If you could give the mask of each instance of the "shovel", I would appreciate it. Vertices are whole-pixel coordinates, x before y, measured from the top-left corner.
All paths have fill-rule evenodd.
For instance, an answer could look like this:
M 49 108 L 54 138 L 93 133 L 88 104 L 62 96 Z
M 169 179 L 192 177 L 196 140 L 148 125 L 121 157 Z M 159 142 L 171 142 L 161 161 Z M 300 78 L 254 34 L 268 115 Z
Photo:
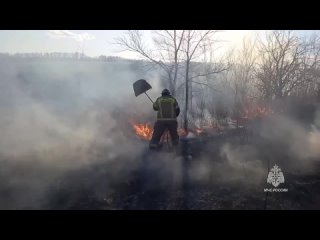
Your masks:
M 145 80 L 144 79 L 140 79 L 133 83 L 133 87 L 134 91 L 136 97 L 142 94 L 142 93 L 146 94 L 146 95 L 150 100 L 153 104 L 154 102 L 149 96 L 146 92 L 152 88 L 150 84 Z

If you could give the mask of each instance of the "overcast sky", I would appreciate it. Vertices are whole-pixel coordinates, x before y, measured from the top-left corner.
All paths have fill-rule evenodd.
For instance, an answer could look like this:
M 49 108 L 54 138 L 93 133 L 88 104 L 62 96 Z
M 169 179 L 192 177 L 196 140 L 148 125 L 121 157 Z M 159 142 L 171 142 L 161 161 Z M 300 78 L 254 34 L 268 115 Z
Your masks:
M 129 58 L 136 58 L 136 55 L 129 52 L 121 52 L 118 46 L 113 43 L 117 37 L 121 36 L 126 32 L 122 30 L 0 30 L 0 52 L 5 53 L 38 52 L 71 52 L 82 51 L 89 56 L 94 57 L 102 55 L 113 56 L 119 56 Z M 263 35 L 266 31 L 238 30 L 226 30 L 219 33 L 219 39 L 224 40 L 225 49 L 232 46 L 238 46 L 241 42 L 244 36 L 249 36 L 256 33 Z M 144 31 L 145 38 L 148 43 L 152 43 L 151 31 Z M 301 35 L 310 34 L 315 31 L 310 30 L 306 31 L 297 31 L 297 33 Z

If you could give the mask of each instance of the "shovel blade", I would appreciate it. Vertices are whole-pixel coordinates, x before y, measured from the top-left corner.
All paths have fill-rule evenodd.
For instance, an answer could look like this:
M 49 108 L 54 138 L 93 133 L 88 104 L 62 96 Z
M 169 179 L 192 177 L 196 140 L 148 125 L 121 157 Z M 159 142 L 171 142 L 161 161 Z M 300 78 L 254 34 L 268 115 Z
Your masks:
M 136 97 L 152 88 L 150 84 L 145 80 L 144 79 L 140 79 L 133 83 L 133 87 L 134 91 Z

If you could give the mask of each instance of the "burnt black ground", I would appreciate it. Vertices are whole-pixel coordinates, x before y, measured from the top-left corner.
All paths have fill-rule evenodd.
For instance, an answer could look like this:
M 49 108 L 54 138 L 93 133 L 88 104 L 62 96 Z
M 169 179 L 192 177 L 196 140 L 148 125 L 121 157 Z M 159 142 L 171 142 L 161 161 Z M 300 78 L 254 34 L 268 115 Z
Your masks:
M 253 137 L 251 140 L 245 141 L 238 134 L 232 131 L 231 135 L 223 134 L 202 141 L 196 140 L 191 144 L 193 158 L 188 160 L 181 155 L 173 153 L 167 153 L 166 157 L 171 156 L 172 159 L 180 159 L 183 179 L 175 182 L 162 164 L 161 161 L 157 162 L 157 157 L 162 156 L 157 152 L 150 152 L 147 148 L 141 157 L 144 161 L 123 181 L 113 180 L 107 169 L 112 169 L 106 163 L 98 166 L 69 173 L 61 179 L 61 185 L 48 189 L 47 197 L 49 201 L 41 208 L 48 209 L 91 209 L 106 210 L 117 209 L 140 210 L 152 209 L 161 210 L 197 209 L 202 210 L 221 210 L 225 209 L 244 210 L 252 210 L 275 209 L 279 210 L 320 209 L 320 166 L 315 163 L 313 172 L 308 174 L 302 174 L 286 171 L 286 166 L 283 162 L 286 157 L 280 150 L 276 152 L 276 146 Z M 251 185 L 249 175 L 247 181 L 241 182 L 234 180 L 219 180 L 219 176 L 212 176 L 210 181 L 203 181 L 191 180 L 188 174 L 188 170 L 192 164 L 196 164 L 204 153 L 214 156 L 213 161 L 219 164 L 225 164 L 223 159 L 218 154 L 220 147 L 226 140 L 230 141 L 230 137 L 235 141 L 239 141 L 249 145 L 254 145 L 259 149 L 264 162 L 265 172 L 261 182 Z M 268 157 L 274 161 L 278 158 L 278 162 L 283 163 L 286 182 L 281 187 L 289 189 L 288 193 L 269 193 L 266 202 L 266 194 L 263 189 L 272 185 L 265 184 L 268 172 Z M 205 146 L 210 143 L 213 147 L 208 150 Z M 274 148 L 270 155 L 270 147 Z M 230 175 L 233 173 L 231 168 Z
M 150 151 L 146 141 L 144 151 L 138 156 L 132 157 L 132 162 L 136 163 L 129 168 L 125 168 L 126 162 L 119 159 L 112 161 L 100 161 L 74 170 L 62 171 L 58 174 L 49 175 L 59 170 L 49 168 L 35 161 L 18 162 L 14 164 L 10 161 L 3 160 L 0 170 L 0 209 L 39 209 L 112 210 L 145 210 L 149 209 L 166 210 L 192 209 L 197 210 L 222 210 L 226 209 L 239 210 L 285 210 L 320 209 L 320 161 L 316 160 L 310 167 L 311 171 L 301 171 L 292 164 L 295 157 L 286 150 L 286 146 L 264 138 L 256 134 L 245 134 L 244 130 L 234 129 L 212 135 L 188 140 L 188 149 L 183 148 L 184 141 L 180 141 L 180 149 L 176 152 Z M 248 168 L 252 163 L 246 160 L 236 159 L 239 165 L 236 169 L 231 165 L 221 153 L 221 149 L 227 142 L 232 148 L 255 149 L 257 153 L 255 157 L 259 159 L 262 172 L 253 176 L 252 169 Z M 266 183 L 268 172 L 275 162 L 281 167 L 285 177 L 285 183 L 280 186 L 288 189 L 287 193 L 265 193 L 263 189 L 273 187 Z M 195 177 L 194 174 L 205 160 L 207 172 L 204 178 L 201 173 Z M 39 179 L 50 179 L 50 185 L 39 186 Z M 20 176 L 20 182 L 10 181 L 12 174 Z M 124 171 L 114 171 L 118 169 L 127 169 Z M 193 158 L 186 158 L 190 154 Z

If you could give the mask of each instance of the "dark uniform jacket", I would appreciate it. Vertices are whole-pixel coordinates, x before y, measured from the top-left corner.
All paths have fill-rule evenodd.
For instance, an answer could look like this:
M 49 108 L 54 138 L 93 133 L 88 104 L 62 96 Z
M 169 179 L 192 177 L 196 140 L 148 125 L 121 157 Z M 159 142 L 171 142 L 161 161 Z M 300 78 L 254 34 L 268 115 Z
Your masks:
M 160 97 L 154 102 L 153 107 L 155 111 L 158 111 L 157 118 L 159 120 L 176 120 L 176 118 L 179 114 L 180 113 L 180 109 L 178 103 L 176 99 L 170 95 L 166 96 L 162 96 Z

